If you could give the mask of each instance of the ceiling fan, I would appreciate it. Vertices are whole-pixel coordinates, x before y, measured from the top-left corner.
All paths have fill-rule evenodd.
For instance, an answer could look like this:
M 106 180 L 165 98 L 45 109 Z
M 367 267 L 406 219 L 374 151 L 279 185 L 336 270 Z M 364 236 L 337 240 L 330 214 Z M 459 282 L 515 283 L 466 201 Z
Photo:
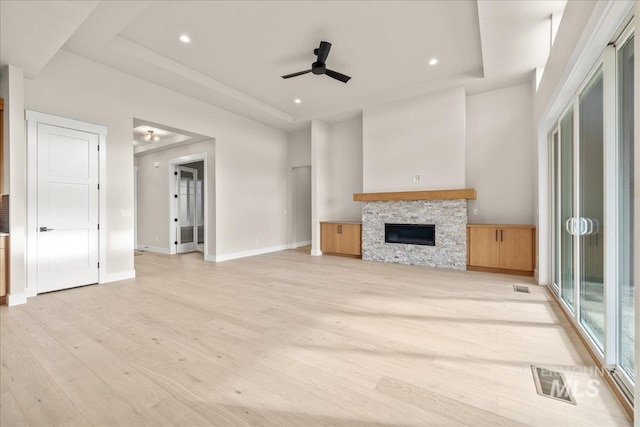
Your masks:
M 331 43 L 322 40 L 318 49 L 314 49 L 314 55 L 317 55 L 317 61 L 312 64 L 312 68 L 307 70 L 282 76 L 283 79 L 286 79 L 306 74 L 310 72 L 317 75 L 327 74 L 326 75 L 342 82 L 346 83 L 352 78 L 350 77 L 335 71 L 326 68 L 326 61 L 331 47 Z

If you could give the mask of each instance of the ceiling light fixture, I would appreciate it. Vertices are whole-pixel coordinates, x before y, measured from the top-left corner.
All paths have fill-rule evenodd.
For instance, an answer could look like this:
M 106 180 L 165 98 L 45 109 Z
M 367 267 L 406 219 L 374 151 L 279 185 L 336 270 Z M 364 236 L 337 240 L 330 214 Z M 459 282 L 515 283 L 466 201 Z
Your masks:
M 294 103 L 299 104 L 302 102 L 300 98 L 296 98 L 295 100 L 294 98 Z
M 154 135 L 154 131 L 152 130 L 148 130 L 147 132 L 142 138 L 147 141 L 158 141 L 159 139 L 160 138 L 156 135 Z
M 189 36 L 185 34 L 183 34 L 179 36 L 179 40 L 184 43 L 189 43 L 191 40 Z
M 437 58 L 433 58 L 429 61 L 429 65 L 433 66 L 434 65 L 438 64 L 438 62 L 439 62 Z

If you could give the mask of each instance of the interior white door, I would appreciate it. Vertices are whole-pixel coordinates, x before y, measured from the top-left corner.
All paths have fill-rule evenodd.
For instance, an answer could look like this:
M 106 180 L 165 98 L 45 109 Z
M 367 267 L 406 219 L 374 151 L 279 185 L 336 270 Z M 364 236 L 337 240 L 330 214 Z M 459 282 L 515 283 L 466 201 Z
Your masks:
M 98 135 L 90 133 L 47 125 L 38 124 L 38 206 L 37 210 L 38 246 L 38 270 L 37 291 L 40 293 L 97 283 L 99 278 L 98 261 L 99 250 L 98 231 L 99 206 L 98 189 Z
M 176 184 L 177 204 L 178 202 L 177 210 L 178 214 L 176 231 L 177 253 L 193 252 L 197 250 L 197 215 L 196 196 L 197 198 L 196 186 L 198 181 L 197 170 L 192 168 L 181 166 L 177 166 Z

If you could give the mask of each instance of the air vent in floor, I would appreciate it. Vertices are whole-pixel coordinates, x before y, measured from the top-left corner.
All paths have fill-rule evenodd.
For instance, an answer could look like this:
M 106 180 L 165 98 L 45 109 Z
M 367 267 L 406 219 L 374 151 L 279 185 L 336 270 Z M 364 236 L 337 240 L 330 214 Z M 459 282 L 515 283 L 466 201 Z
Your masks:
M 514 292 L 525 293 L 530 293 L 530 291 L 528 287 L 526 286 L 517 285 L 513 285 Z
M 571 392 L 563 374 L 559 372 L 531 365 L 533 377 L 537 392 L 540 395 L 575 405 L 577 404 L 571 393 Z

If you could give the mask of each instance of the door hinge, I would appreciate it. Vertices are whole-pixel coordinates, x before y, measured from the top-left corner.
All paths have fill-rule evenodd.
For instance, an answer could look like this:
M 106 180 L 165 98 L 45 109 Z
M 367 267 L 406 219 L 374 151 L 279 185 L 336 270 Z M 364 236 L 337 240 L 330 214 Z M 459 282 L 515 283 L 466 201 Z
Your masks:
M 175 241 L 174 244 L 177 245 L 178 245 L 178 241 Z
M 100 229 L 100 225 L 98 223 L 97 225 L 97 229 L 99 230 Z
M 97 151 L 100 151 L 100 147 L 101 146 L 97 145 Z
M 97 189 L 99 190 L 100 189 L 100 185 L 98 183 L 97 185 Z
M 176 172 L 175 170 L 174 175 L 177 176 L 178 174 L 177 170 Z
M 174 198 L 178 198 L 178 194 L 174 194 Z
M 97 268 L 100 268 L 100 264 L 99 261 L 97 264 Z

